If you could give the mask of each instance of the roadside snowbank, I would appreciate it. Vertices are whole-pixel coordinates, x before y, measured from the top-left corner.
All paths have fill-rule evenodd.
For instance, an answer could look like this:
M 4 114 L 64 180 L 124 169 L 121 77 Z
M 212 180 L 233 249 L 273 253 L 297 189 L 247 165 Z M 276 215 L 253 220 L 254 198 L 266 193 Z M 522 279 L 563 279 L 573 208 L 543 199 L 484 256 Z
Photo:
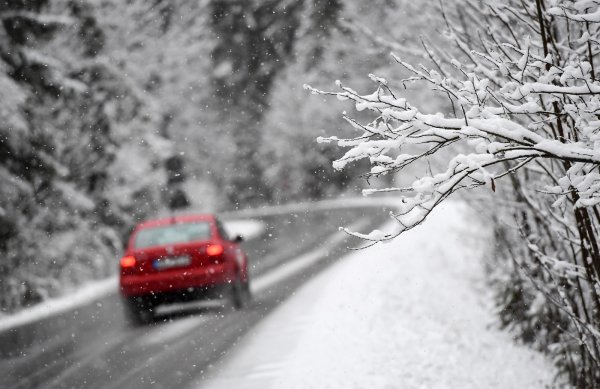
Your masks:
M 90 282 L 80 288 L 71 291 L 65 296 L 50 299 L 29 308 L 24 309 L 12 315 L 0 316 L 0 332 L 16 327 L 44 319 L 48 317 L 60 314 L 81 306 L 88 304 L 104 296 L 115 292 L 118 287 L 118 278 L 114 276 L 103 280 Z
M 231 220 L 223 222 L 225 228 L 227 232 L 231 237 L 235 237 L 236 235 L 240 235 L 246 240 L 250 240 L 258 238 L 263 235 L 266 229 L 266 224 L 259 220 L 248 219 L 246 220 Z
M 551 385 L 555 369 L 543 356 L 522 346 L 515 345 L 509 334 L 494 328 L 495 318 L 487 307 L 485 294 L 480 291 L 482 276 L 481 258 L 484 254 L 488 236 L 486 229 L 476 222 L 466 207 L 458 203 L 447 203 L 434 212 L 428 221 L 391 243 L 378 245 L 355 253 L 318 276 L 299 290 L 230 352 L 231 357 L 206 381 L 199 379 L 195 386 L 213 388 L 447 388 L 540 388 Z

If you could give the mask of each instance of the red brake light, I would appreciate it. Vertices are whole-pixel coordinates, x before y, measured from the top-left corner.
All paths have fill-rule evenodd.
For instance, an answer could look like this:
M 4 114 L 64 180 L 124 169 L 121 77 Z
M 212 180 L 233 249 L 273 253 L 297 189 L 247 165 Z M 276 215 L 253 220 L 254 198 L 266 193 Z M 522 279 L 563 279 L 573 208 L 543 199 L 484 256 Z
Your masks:
M 130 268 L 135 266 L 136 262 L 136 260 L 134 256 L 126 256 L 122 258 L 121 257 L 120 264 L 122 268 Z
M 213 244 L 215 245 L 208 245 L 206 249 L 206 254 L 209 256 L 216 256 L 222 254 L 224 250 L 224 248 L 222 245 L 218 244 Z

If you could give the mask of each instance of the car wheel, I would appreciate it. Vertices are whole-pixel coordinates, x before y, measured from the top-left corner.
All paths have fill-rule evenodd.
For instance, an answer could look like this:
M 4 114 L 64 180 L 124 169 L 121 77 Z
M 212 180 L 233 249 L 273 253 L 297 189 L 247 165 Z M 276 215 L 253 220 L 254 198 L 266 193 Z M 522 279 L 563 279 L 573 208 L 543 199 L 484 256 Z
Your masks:
M 126 318 L 131 325 L 137 326 L 146 324 L 152 321 L 154 314 L 153 315 L 154 308 L 148 300 L 139 297 L 137 298 L 127 298 L 123 299 L 124 310 Z
M 252 293 L 250 287 L 250 283 L 249 276 L 245 283 L 243 283 L 244 287 L 245 298 L 246 300 L 246 305 L 248 305 L 252 300 Z
M 242 309 L 244 307 L 249 303 L 250 299 L 250 291 L 248 282 L 243 282 L 238 276 L 231 284 L 231 302 L 233 306 L 236 310 Z

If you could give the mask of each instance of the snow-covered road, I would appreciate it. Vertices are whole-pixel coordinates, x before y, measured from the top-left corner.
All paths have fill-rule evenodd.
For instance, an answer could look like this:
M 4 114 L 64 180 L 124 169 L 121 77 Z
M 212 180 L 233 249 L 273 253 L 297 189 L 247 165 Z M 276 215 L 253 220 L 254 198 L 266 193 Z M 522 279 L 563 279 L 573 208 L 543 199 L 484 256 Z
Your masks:
M 244 242 L 253 259 L 254 303 L 243 311 L 230 311 L 217 305 L 174 307 L 145 329 L 126 326 L 114 289 L 89 284 L 90 288 L 0 321 L 0 346 L 0 387 L 75 387 L 146 388 L 150 382 L 154 387 L 231 388 L 537 388 L 552 384 L 553 368 L 542 356 L 524 347 L 514 345 L 509 334 L 497 330 L 482 280 L 482 258 L 489 242 L 486 230 L 462 204 L 450 203 L 435 212 L 426 223 L 389 244 L 380 245 L 348 255 L 344 247 L 361 244 L 335 229 L 341 224 L 366 233 L 384 220 L 383 204 L 392 205 L 389 199 L 365 199 L 242 211 L 253 219 L 230 225 L 234 231 L 257 237 Z
M 240 387 L 247 388 L 507 388 L 541 388 L 551 386 L 555 371 L 550 362 L 541 355 L 525 347 L 514 344 L 509 334 L 497 329 L 483 285 L 483 274 L 481 258 L 485 256 L 489 233 L 463 204 L 449 203 L 440 207 L 427 222 L 388 244 L 382 244 L 354 253 L 306 284 L 232 349 L 212 376 L 199 378 L 192 386 L 212 389 Z
M 213 369 L 220 359 L 252 328 L 284 301 L 300 286 L 347 253 L 347 247 L 360 243 L 337 230 L 340 225 L 352 226 L 361 231 L 369 231 L 379 225 L 387 217 L 381 200 L 365 202 L 339 200 L 314 204 L 299 204 L 282 207 L 243 211 L 244 215 L 228 214 L 226 222 L 232 233 L 242 233 L 249 239 L 242 243 L 250 256 L 253 303 L 244 310 L 232 311 L 218 300 L 160 306 L 156 321 L 145 327 L 131 327 L 124 319 L 114 279 L 99 283 L 0 320 L 0 388 L 63 388 L 67 387 L 138 388 L 181 388 Z

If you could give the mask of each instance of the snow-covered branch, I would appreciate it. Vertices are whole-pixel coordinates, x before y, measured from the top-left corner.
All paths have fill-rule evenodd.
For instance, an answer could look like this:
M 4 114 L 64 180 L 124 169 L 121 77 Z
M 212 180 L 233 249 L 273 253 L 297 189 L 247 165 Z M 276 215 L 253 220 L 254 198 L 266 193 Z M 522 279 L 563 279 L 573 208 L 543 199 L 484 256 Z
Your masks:
M 349 148 L 343 157 L 334 162 L 335 169 L 343 169 L 348 163 L 367 158 L 372 166 L 367 176 L 377 176 L 395 173 L 456 143 L 461 144 L 461 150 L 469 150 L 449 159 L 445 171 L 417 179 L 410 187 L 386 188 L 386 192 L 397 191 L 402 193 L 404 206 L 397 217 L 402 227 L 396 233 L 379 238 L 388 239 L 419 224 L 438 203 L 459 188 L 488 184 L 495 190 L 495 180 L 535 160 L 550 159 L 559 161 L 565 168 L 564 174 L 556 179 L 558 184 L 539 189 L 557 196 L 577 196 L 577 206 L 586 207 L 600 203 L 599 147 L 600 103 L 600 84 L 592 75 L 592 67 L 585 56 L 572 56 L 559 65 L 554 62 L 552 57 L 544 54 L 542 43 L 527 37 L 517 46 L 511 42 L 487 41 L 483 51 L 467 49 L 465 41 L 458 46 L 467 53 L 467 63 L 452 59 L 453 73 L 436 70 L 410 64 L 393 54 L 393 58 L 412 74 L 408 82 L 424 81 L 448 96 L 454 106 L 461 108 L 453 114 L 426 114 L 398 94 L 384 78 L 370 75 L 377 88 L 370 94 L 361 94 L 338 82 L 339 92 L 324 91 L 305 85 L 314 94 L 335 95 L 338 99 L 353 101 L 357 111 L 370 110 L 376 115 L 370 123 L 362 124 L 348 116 L 343 116 L 359 134 L 350 138 L 327 137 L 318 139 L 322 142 L 336 142 L 339 146 Z M 502 11 L 490 3 L 491 11 L 498 14 Z M 446 64 L 438 63 L 438 69 L 447 68 Z M 450 33 L 451 39 L 459 39 L 456 34 Z M 366 190 L 368 195 L 378 190 Z M 550 104 L 560 107 L 557 112 Z M 569 126 L 569 134 L 562 128 Z M 404 150 L 418 150 L 409 154 Z M 554 123 L 559 120 L 559 129 Z
M 522 336 L 525 340 L 533 332 L 540 334 L 540 347 L 550 348 L 557 359 L 574 361 L 561 366 L 577 387 L 600 386 L 600 334 L 597 330 L 600 324 L 600 239 L 600 117 L 600 89 L 595 62 L 600 51 L 600 2 L 596 0 L 539 0 L 528 2 L 517 0 L 461 0 L 451 4 L 442 2 L 441 14 L 446 26 L 447 45 L 422 41 L 422 57 L 430 61 L 427 65 L 412 63 L 397 55 L 391 55 L 406 77 L 400 81 L 370 74 L 374 86 L 372 93 L 361 93 L 339 82 L 337 92 L 306 86 L 314 94 L 335 96 L 339 100 L 351 102 L 358 113 L 342 115 L 352 130 L 352 135 L 320 137 L 318 141 L 336 144 L 345 149 L 344 155 L 333 163 L 334 169 L 342 169 L 355 161 L 367 160 L 371 166 L 366 178 L 393 175 L 406 184 L 405 178 L 421 172 L 411 184 L 364 190 L 365 195 L 381 192 L 397 192 L 401 198 L 401 206 L 392 215 L 398 223 L 393 231 L 359 234 L 346 229 L 348 233 L 364 239 L 370 244 L 392 239 L 423 222 L 433 209 L 458 190 L 487 186 L 487 206 L 500 208 L 515 225 L 507 227 L 492 210 L 489 216 L 495 219 L 499 257 L 509 258 L 507 270 L 491 271 L 511 279 L 500 278 L 497 283 L 504 318 L 508 318 L 510 326 L 523 324 Z M 417 82 L 426 83 L 437 94 L 448 99 L 448 108 L 433 115 L 430 107 L 410 103 L 400 87 Z M 371 40 L 395 52 L 395 46 L 378 39 L 373 31 L 366 31 Z M 515 311 L 523 314 L 513 324 Z M 558 338 L 562 343 L 554 349 Z

